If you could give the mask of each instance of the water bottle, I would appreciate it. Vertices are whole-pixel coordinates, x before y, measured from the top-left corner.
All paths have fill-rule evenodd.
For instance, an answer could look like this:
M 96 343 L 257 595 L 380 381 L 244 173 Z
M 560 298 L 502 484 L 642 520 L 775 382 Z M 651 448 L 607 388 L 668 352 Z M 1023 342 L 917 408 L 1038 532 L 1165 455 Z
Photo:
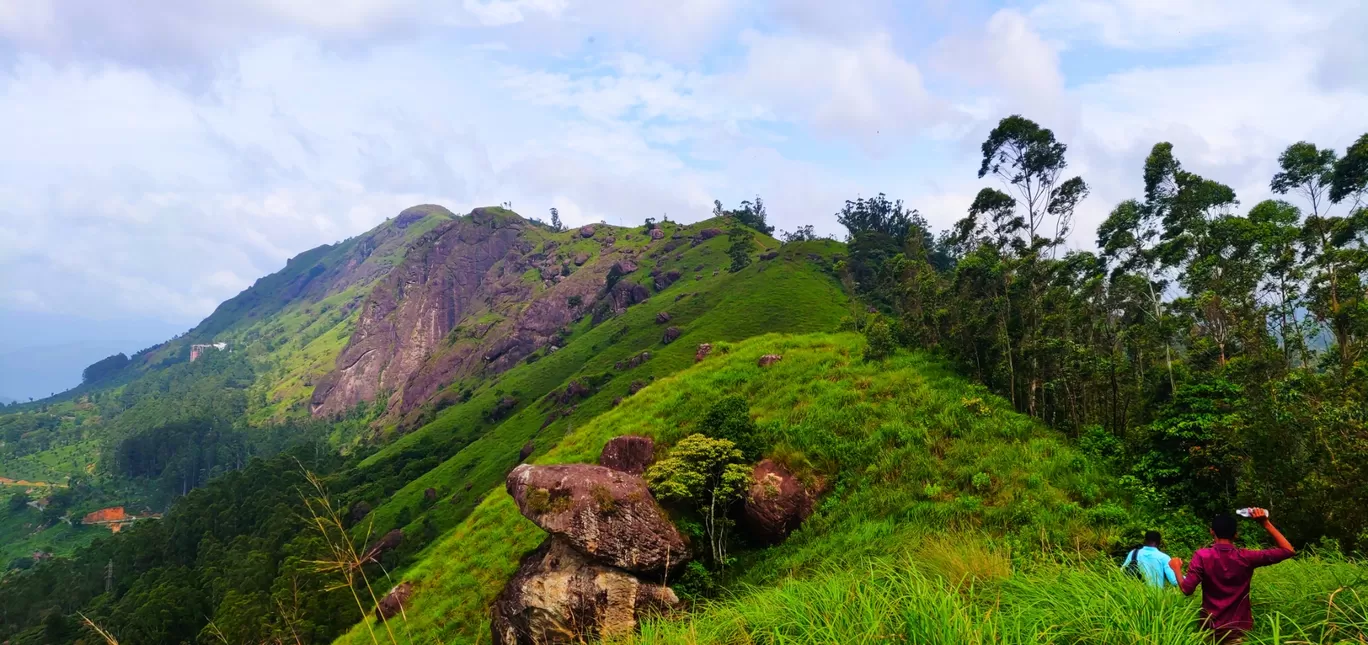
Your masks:
M 1236 511 L 1236 514 L 1242 517 L 1247 518 L 1252 518 L 1253 508 L 1241 508 Z

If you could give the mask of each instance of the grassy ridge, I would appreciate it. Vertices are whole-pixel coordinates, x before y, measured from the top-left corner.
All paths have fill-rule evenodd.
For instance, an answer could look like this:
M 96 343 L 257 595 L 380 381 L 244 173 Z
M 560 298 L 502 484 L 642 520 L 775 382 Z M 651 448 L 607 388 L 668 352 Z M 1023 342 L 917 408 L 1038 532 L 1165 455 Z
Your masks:
M 951 528 L 995 534 L 1007 548 L 1016 543 L 1072 544 L 1085 553 L 1103 549 L 1118 539 L 1119 509 L 1102 503 L 1104 481 L 1082 456 L 1033 423 L 946 372 L 940 365 L 921 356 L 900 356 L 881 365 L 861 361 L 862 339 L 848 335 L 768 335 L 734 344 L 718 343 L 713 356 L 695 368 L 657 381 L 627 401 L 568 433 L 539 463 L 591 462 L 608 439 L 623 434 L 646 434 L 668 444 L 687 434 L 713 401 L 728 392 L 746 395 L 775 456 L 801 471 L 814 472 L 831 479 L 832 490 L 815 516 L 782 547 L 743 554 L 743 580 L 760 583 L 827 570 L 839 555 L 853 562 L 873 554 L 910 553 L 930 534 Z M 426 559 L 404 575 L 418 587 L 405 628 L 414 642 L 474 642 L 487 637 L 486 607 L 523 554 L 545 536 L 521 516 L 505 493 L 497 488 L 453 531 L 428 550 Z M 770 369 L 756 367 L 758 357 L 771 352 L 785 357 Z M 353 630 L 351 643 L 369 640 L 365 625 Z

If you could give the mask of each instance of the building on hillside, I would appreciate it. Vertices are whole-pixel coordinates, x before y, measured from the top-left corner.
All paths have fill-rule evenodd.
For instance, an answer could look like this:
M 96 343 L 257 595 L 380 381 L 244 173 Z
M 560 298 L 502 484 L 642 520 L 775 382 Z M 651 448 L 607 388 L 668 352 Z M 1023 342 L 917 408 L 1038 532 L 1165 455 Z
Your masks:
M 227 342 L 217 342 L 219 343 L 203 344 L 192 344 L 191 347 L 190 361 L 192 362 L 196 360 L 201 356 L 203 352 L 212 349 L 221 351 L 227 348 Z

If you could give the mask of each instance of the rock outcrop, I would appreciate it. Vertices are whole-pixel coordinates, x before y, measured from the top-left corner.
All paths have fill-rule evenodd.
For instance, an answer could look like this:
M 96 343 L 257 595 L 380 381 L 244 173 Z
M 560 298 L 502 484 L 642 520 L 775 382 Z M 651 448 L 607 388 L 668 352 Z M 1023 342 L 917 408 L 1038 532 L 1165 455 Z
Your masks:
M 491 634 L 494 645 L 542 645 L 560 643 L 578 643 L 632 633 L 642 617 L 650 614 L 667 612 L 679 605 L 678 597 L 668 588 L 643 581 L 624 571 L 594 562 L 563 538 L 553 535 L 534 551 L 523 558 L 518 569 L 495 600 L 492 609 Z
M 413 593 L 413 585 L 409 582 L 404 582 L 393 587 L 387 595 L 379 601 L 375 610 L 378 620 L 387 620 L 401 613 L 405 605 Z
M 782 360 L 782 355 L 772 354 L 765 354 L 758 359 L 757 364 L 760 367 L 767 367 L 776 363 Z
M 599 562 L 634 573 L 653 577 L 688 560 L 688 551 L 683 538 L 656 502 L 641 477 L 601 466 L 578 464 L 533 466 L 524 464 L 517 467 L 507 477 L 506 488 L 523 514 L 544 530 L 563 539 L 583 554 Z
M 712 349 L 712 345 L 709 343 L 703 343 L 698 346 L 695 356 L 695 362 L 700 362 L 706 358 L 710 353 Z
M 662 343 L 668 344 L 678 339 L 682 335 L 682 331 L 677 327 L 671 326 L 665 330 L 662 336 Z
M 589 238 L 594 236 L 596 228 L 592 225 L 586 225 L 581 227 L 579 231 L 580 235 L 584 238 Z
M 654 461 L 654 441 L 649 437 L 630 435 L 626 435 L 613 438 L 607 442 L 601 452 L 599 459 L 599 464 L 610 469 L 640 476 Z
M 658 324 L 663 324 L 669 322 L 672 318 L 668 312 L 662 311 L 657 313 L 654 321 Z
M 773 544 L 782 541 L 806 519 L 811 515 L 814 507 L 814 495 L 789 471 L 782 465 L 767 459 L 754 466 L 752 473 L 752 482 L 745 498 L 744 509 L 745 524 L 751 534 L 760 541 Z

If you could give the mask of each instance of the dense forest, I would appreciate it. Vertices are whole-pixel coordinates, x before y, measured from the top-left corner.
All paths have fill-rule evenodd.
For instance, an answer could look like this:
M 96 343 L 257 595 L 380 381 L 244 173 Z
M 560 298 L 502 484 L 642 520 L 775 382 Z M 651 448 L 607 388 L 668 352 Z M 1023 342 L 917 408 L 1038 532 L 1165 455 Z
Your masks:
M 851 286 L 881 313 L 856 323 L 869 335 L 944 354 L 971 376 L 1008 398 L 1018 410 L 1066 430 L 1097 455 L 1110 460 L 1138 494 L 1198 518 L 1238 506 L 1261 505 L 1274 510 L 1294 541 L 1336 540 L 1345 549 L 1368 550 L 1368 363 L 1364 352 L 1368 339 L 1368 134 L 1340 154 L 1304 141 L 1292 144 L 1280 156 L 1270 190 L 1286 197 L 1243 208 L 1232 188 L 1184 169 L 1171 143 L 1156 143 L 1141 169 L 1144 194 L 1116 205 L 1096 231 L 1096 252 L 1069 250 L 1072 218 L 1089 189 L 1083 177 L 1068 177 L 1067 148 L 1050 130 L 1017 115 L 1002 120 L 983 144 L 979 178 L 996 180 L 1000 187 L 984 187 L 952 229 L 934 237 L 920 214 L 882 196 L 848 202 L 836 218 L 850 230 L 847 271 Z

